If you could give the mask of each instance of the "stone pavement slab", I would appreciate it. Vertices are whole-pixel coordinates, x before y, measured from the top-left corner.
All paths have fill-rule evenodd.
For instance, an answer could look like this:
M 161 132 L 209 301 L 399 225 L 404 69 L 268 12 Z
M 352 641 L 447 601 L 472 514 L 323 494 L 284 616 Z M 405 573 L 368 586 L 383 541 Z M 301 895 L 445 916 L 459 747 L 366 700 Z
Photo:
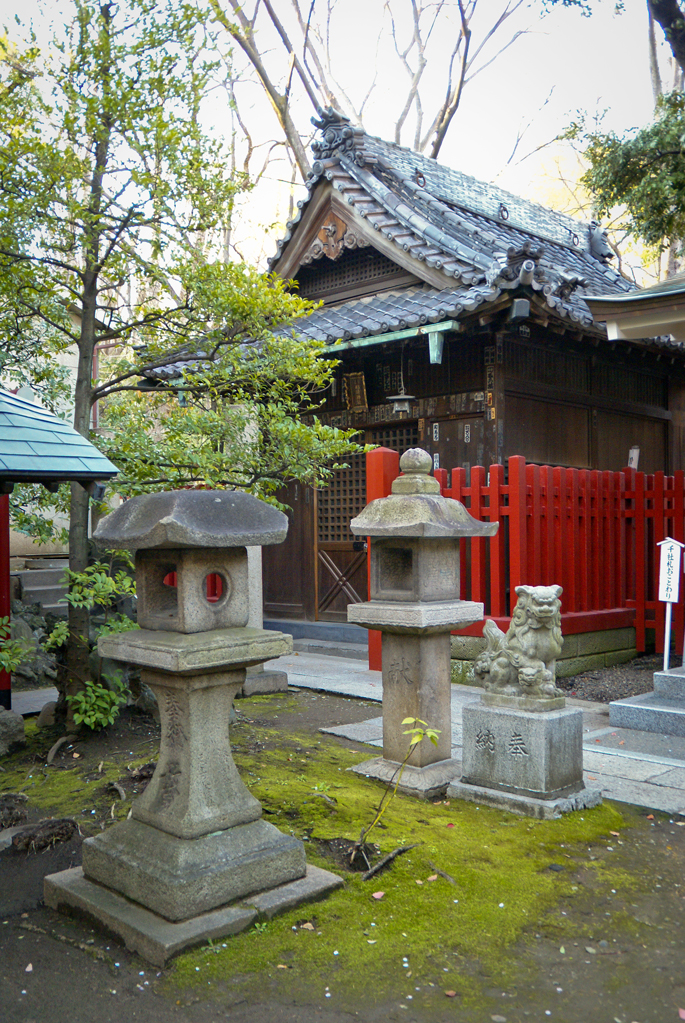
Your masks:
M 565 705 L 583 710 L 584 775 L 587 786 L 601 789 L 605 797 L 675 814 L 685 813 L 685 737 L 667 735 L 610 726 L 608 705 L 568 699 Z M 370 671 L 364 660 L 305 653 L 293 653 L 270 661 L 266 666 L 287 672 L 290 685 L 380 703 L 382 699 L 382 672 Z M 480 698 L 481 688 L 467 686 L 452 686 L 452 757 L 460 761 L 462 744 L 461 715 L 464 705 Z M 330 733 L 377 748 L 382 747 L 382 718 L 377 716 L 364 721 L 324 730 Z M 45 703 L 58 697 L 55 689 L 13 693 L 13 709 L 22 714 L 38 713 Z
M 52 701 L 57 701 L 58 697 L 58 692 L 56 688 L 45 688 L 41 689 L 28 691 L 12 691 L 11 702 L 13 711 L 24 716 L 40 713 L 45 704 Z
M 565 706 L 581 709 L 583 713 L 584 778 L 588 788 L 600 788 L 604 797 L 674 814 L 685 813 L 685 738 L 610 726 L 608 705 L 568 699 Z M 369 671 L 362 662 L 340 658 L 317 657 L 302 654 L 279 658 L 271 664 L 288 671 L 290 685 L 358 697 L 378 702 L 382 700 L 382 673 Z M 461 761 L 462 736 L 461 715 L 464 706 L 480 698 L 482 691 L 479 687 L 454 686 L 452 692 L 452 757 Z M 322 730 L 369 746 L 382 747 L 382 717 L 375 717 L 366 721 Z

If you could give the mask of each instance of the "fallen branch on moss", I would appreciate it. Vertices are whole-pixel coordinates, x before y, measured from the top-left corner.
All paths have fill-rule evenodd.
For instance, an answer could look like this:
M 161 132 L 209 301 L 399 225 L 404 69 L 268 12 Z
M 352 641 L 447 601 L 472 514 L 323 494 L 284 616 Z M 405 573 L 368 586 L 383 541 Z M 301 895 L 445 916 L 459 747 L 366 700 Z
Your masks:
M 413 844 L 399 847 L 388 854 L 373 867 L 362 875 L 362 881 L 368 880 L 379 873 L 394 860 L 398 856 L 417 847 L 420 843 Z

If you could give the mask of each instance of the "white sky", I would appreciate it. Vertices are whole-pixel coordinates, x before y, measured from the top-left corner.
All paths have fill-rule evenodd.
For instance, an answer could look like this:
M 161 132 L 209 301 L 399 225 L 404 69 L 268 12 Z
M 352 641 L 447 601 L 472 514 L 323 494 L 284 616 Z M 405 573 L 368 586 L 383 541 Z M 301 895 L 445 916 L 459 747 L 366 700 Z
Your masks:
M 439 156 L 441 162 L 540 202 L 563 204 L 566 197 L 553 179 L 558 177 L 551 147 L 522 162 L 524 156 L 555 137 L 582 109 L 592 116 L 607 110 L 601 127 L 620 131 L 649 122 L 653 110 L 647 55 L 647 13 L 645 0 L 629 1 L 626 13 L 615 16 L 613 0 L 596 0 L 594 16 L 583 18 L 577 10 L 558 9 L 541 19 L 537 3 L 511 20 L 513 29 L 532 28 L 465 88 L 463 99 Z M 379 83 L 364 118 L 367 132 L 392 138 L 392 115 L 404 90 L 404 81 L 387 73 L 386 55 L 377 53 L 378 27 L 384 0 L 339 0 L 339 19 L 334 25 L 334 67 L 353 98 L 363 96 L 374 73 Z M 275 251 L 275 239 L 282 235 L 287 199 L 277 180 L 287 175 L 284 162 L 270 165 L 262 185 L 243 203 L 235 233 L 239 250 L 248 258 L 261 260 Z M 58 10 L 69 10 L 68 0 L 0 0 L 0 22 L 10 26 L 16 13 L 23 19 L 32 17 L 40 39 L 46 38 L 43 26 Z M 257 86 L 244 85 L 240 94 L 245 117 L 255 140 L 278 137 L 276 121 Z M 219 128 L 229 124 L 230 117 L 218 94 L 207 115 Z M 481 9 L 489 20 L 505 6 L 506 0 L 481 0 Z M 303 103 L 296 108 L 299 124 L 306 125 L 312 110 Z M 275 8 L 284 19 L 290 7 L 288 0 L 275 0 Z M 667 59 L 670 52 L 663 43 L 664 82 L 668 82 Z M 519 132 L 527 128 L 513 159 L 509 160 Z M 443 28 L 446 49 L 453 37 Z M 434 67 L 440 70 L 440 57 L 433 56 Z M 505 28 L 502 42 L 512 34 Z M 495 44 L 490 51 L 493 55 L 501 44 Z M 394 0 L 398 11 L 403 0 Z

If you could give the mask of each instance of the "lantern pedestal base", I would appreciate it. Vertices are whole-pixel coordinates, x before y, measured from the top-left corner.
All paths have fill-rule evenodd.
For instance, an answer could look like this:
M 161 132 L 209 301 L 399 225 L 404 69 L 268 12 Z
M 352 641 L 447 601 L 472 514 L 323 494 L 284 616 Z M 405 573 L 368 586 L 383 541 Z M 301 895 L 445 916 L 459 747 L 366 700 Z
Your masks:
M 95 921 L 122 941 L 126 947 L 154 965 L 161 967 L 173 956 L 187 949 L 204 944 L 211 939 L 224 938 L 247 929 L 259 918 L 267 919 L 307 902 L 322 898 L 344 883 L 336 874 L 308 865 L 306 873 L 302 878 L 250 896 L 232 905 L 225 905 L 180 922 L 172 922 L 101 885 L 88 880 L 80 867 L 45 877 L 45 902 L 52 909 L 77 913 Z
M 460 765 L 458 761 L 447 759 L 422 767 L 408 765 L 404 768 L 397 790 L 405 794 L 428 800 L 438 798 L 445 794 L 448 786 L 460 773 Z M 402 764 L 379 757 L 350 768 L 354 773 L 381 781 L 393 789 Z

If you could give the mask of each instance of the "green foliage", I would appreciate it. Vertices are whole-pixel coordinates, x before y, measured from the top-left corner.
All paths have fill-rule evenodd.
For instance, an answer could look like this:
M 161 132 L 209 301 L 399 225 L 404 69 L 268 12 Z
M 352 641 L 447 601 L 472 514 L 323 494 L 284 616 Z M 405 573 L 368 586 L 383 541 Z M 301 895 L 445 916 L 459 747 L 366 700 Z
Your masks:
M 78 725 L 84 725 L 93 730 L 99 730 L 109 725 L 113 724 L 121 708 L 127 701 L 127 689 L 120 674 L 106 676 L 111 688 L 107 688 L 103 683 L 86 680 L 84 689 L 74 694 L 67 694 L 66 699 L 72 708 L 74 722 Z
M 23 663 L 33 655 L 33 647 L 25 641 L 11 639 L 11 624 L 9 616 L 2 616 L 0 620 L 0 669 L 11 674 Z
M 65 571 L 65 579 L 69 587 L 65 600 L 73 606 L 103 613 L 105 618 L 95 631 L 96 637 L 138 629 L 137 624 L 124 614 L 114 610 L 118 599 L 135 596 L 135 582 L 130 573 L 132 566 L 131 558 L 126 552 L 110 551 L 110 562 L 98 561 L 87 567 L 84 572 Z M 89 718 L 96 714 L 95 720 L 99 720 L 97 716 L 104 710 L 106 719 L 111 709 L 118 713 L 118 705 L 109 706 L 108 699 L 101 692 L 87 689 L 78 695 L 86 698 Z M 47 649 L 58 649 L 67 645 L 70 638 L 70 630 L 67 621 L 58 621 L 44 644 Z M 74 702 L 72 697 L 72 706 L 78 709 L 78 713 L 81 717 L 85 712 L 83 707 Z M 122 568 L 115 567 L 115 561 L 126 565 Z M 76 724 L 80 723 L 75 713 L 74 720 Z M 99 727 L 108 722 L 101 721 Z
M 218 73 L 212 54 L 214 26 L 201 5 L 175 0 L 124 0 L 115 6 L 94 0 L 73 0 L 71 20 L 43 54 L 31 40 L 13 45 L 11 61 L 0 56 L 0 91 L 6 106 L 0 126 L 0 328 L 0 337 L 8 338 L 6 366 L 0 349 L 0 374 L 31 372 L 31 383 L 51 408 L 67 408 L 63 378 L 47 371 L 75 345 L 80 349 L 73 425 L 87 434 L 91 406 L 98 400 L 102 418 L 97 441 L 122 471 L 115 488 L 125 494 L 193 485 L 243 488 L 266 498 L 291 478 L 313 485 L 323 484 L 354 446 L 351 433 L 302 419 L 314 413 L 326 390 L 334 361 L 320 359 L 320 347 L 293 338 L 289 325 L 315 308 L 281 282 L 241 265 L 223 263 L 222 236 L 232 221 L 234 196 L 250 185 L 244 175 L 232 174 L 229 146 L 203 124 L 202 105 Z M 18 493 L 12 507 L 14 525 L 43 542 L 55 536 L 49 514 L 68 509 L 65 492 L 56 501 L 35 490 Z M 79 529 L 70 528 L 71 555 L 85 568 L 85 510 L 81 507 Z M 157 391 L 140 391 L 141 379 L 154 385 L 161 369 L 167 374 Z M 97 345 L 104 346 L 96 367 L 92 360 Z
M 685 97 L 681 91 L 662 96 L 657 105 L 655 119 L 651 125 L 623 136 L 612 133 L 588 132 L 581 118 L 566 131 L 565 137 L 581 141 L 590 166 L 582 180 L 592 193 L 600 216 L 624 207 L 630 232 L 652 246 L 662 249 L 685 238 Z
M 56 623 L 51 632 L 44 642 L 44 645 L 47 650 L 55 650 L 67 644 L 69 636 L 68 622 L 61 620 Z
M 401 779 L 410 757 L 418 744 L 427 738 L 432 743 L 437 746 L 440 730 L 429 727 L 425 721 L 417 718 L 408 717 L 402 720 L 402 724 L 408 726 L 402 734 L 410 736 L 410 742 L 405 756 L 394 777 L 385 789 L 373 819 L 371 823 L 362 829 L 359 840 L 356 844 L 351 857 L 352 863 L 358 850 L 361 850 L 373 829 L 377 827 L 381 821 L 392 801 L 396 797 Z
M 72 572 L 68 570 L 65 574 L 69 585 L 69 590 L 65 598 L 67 602 L 76 607 L 84 607 L 91 610 L 97 606 L 108 606 L 118 597 L 135 595 L 135 582 L 125 570 L 120 570 L 111 575 L 111 565 L 98 561 L 90 565 L 82 572 Z

